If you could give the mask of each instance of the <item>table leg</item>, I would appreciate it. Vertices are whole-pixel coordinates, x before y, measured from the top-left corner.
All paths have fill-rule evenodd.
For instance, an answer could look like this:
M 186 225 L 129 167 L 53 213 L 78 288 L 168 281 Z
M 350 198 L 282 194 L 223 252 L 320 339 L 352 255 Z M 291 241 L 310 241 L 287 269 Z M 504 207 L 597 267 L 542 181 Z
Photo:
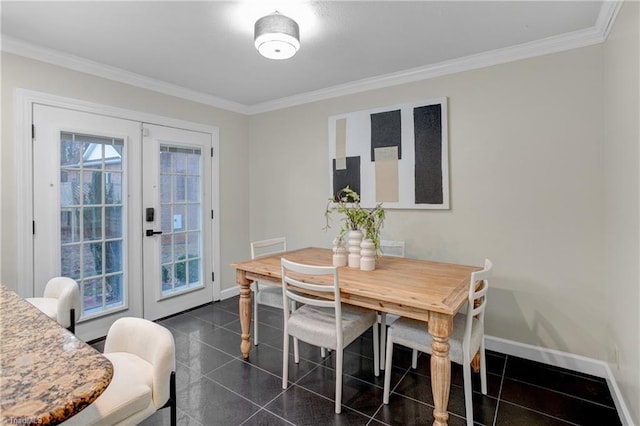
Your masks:
M 239 311 L 241 330 L 241 343 L 240 348 L 244 359 L 248 359 L 251 347 L 250 337 L 251 338 L 250 330 L 252 314 L 251 291 L 250 285 L 252 281 L 247 279 L 245 271 L 236 270 L 236 280 L 240 287 Z
M 431 375 L 432 381 L 432 389 L 434 404 L 434 421 L 433 425 L 440 426 L 447 425 L 449 415 L 447 409 L 450 389 L 451 375 L 451 365 L 449 353 L 450 346 L 449 339 L 452 329 L 452 316 L 433 312 L 429 315 L 428 330 L 432 337 Z

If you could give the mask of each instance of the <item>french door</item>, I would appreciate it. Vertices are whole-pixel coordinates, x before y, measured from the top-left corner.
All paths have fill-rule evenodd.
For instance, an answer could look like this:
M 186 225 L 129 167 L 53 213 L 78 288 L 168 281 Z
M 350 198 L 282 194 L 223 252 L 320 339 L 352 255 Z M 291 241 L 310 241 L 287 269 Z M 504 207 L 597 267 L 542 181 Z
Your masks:
M 145 297 L 144 302 L 145 317 L 155 319 L 170 315 L 212 300 L 212 278 L 210 264 L 212 244 L 211 233 L 212 214 L 211 197 L 206 197 L 204 191 L 211 180 L 211 168 L 206 166 L 210 159 L 212 143 L 210 134 L 147 124 L 143 126 L 143 145 L 143 202 L 145 211 L 143 252 Z
M 137 121 L 62 108 L 35 104 L 33 108 L 34 139 L 33 144 L 33 213 L 34 295 L 41 295 L 49 278 L 59 275 L 73 277 L 80 286 L 82 314 L 76 332 L 84 340 L 104 336 L 112 321 L 122 316 L 134 316 L 155 319 L 213 300 L 211 244 L 212 224 L 207 213 L 211 212 L 211 161 L 207 161 L 212 142 L 210 134 L 146 124 Z

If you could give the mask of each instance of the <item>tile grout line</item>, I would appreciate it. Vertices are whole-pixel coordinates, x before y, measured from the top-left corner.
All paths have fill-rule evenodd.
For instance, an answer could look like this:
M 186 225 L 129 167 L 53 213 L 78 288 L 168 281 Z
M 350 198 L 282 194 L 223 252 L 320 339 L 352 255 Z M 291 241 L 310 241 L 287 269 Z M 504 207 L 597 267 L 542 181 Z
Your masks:
M 505 376 L 508 359 L 508 356 L 506 356 L 502 371 L 500 385 L 497 398 L 496 407 L 496 408 L 492 425 L 496 426 L 497 418 L 501 400 L 502 390 L 503 385 Z

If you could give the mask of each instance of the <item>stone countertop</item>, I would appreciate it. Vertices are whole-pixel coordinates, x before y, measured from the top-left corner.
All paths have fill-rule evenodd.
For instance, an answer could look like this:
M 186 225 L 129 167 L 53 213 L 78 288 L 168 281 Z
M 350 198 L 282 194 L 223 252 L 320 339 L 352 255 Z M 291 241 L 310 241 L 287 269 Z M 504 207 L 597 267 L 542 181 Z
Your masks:
M 104 391 L 110 382 L 113 374 L 113 367 L 109 360 L 93 348 L 76 337 L 15 293 L 0 284 L 0 424 L 24 424 L 55 425 L 74 415 L 91 403 Z

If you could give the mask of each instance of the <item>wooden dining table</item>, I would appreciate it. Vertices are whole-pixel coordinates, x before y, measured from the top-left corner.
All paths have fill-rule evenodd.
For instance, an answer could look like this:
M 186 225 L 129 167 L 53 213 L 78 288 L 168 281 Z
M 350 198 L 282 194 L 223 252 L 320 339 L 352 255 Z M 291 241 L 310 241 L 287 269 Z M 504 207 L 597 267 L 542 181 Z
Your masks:
M 56 425 L 76 414 L 97 399 L 109 385 L 113 375 L 113 366 L 107 358 L 9 289 L 0 283 L 0 424 Z
M 342 303 L 358 306 L 423 321 L 432 337 L 431 380 L 434 404 L 434 425 L 446 425 L 448 421 L 448 405 L 451 377 L 451 367 L 449 353 L 449 339 L 453 325 L 453 318 L 467 300 L 471 273 L 483 269 L 479 267 L 405 258 L 380 256 L 377 260 L 376 269 L 372 271 L 362 271 L 357 268 L 339 267 L 340 294 Z M 250 327 L 252 315 L 251 282 L 258 281 L 281 285 L 281 257 L 302 264 L 332 266 L 332 251 L 329 249 L 310 247 L 231 264 L 236 270 L 236 280 L 240 288 L 239 312 L 242 333 L 240 348 L 244 359 L 250 356 Z

